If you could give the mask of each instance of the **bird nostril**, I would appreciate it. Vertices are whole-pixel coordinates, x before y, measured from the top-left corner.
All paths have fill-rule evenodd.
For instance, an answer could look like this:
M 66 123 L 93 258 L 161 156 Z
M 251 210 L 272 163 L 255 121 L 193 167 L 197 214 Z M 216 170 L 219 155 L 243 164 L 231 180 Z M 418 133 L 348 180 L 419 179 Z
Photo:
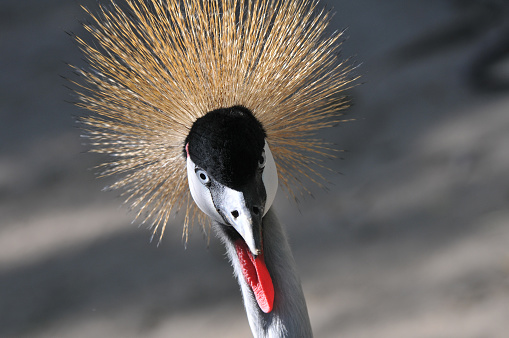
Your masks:
M 255 205 L 252 209 L 253 213 L 256 215 L 258 215 L 260 211 L 261 210 L 257 207 Z
M 235 210 L 231 212 L 232 216 L 235 218 L 237 218 L 239 216 L 239 212 L 236 210 Z

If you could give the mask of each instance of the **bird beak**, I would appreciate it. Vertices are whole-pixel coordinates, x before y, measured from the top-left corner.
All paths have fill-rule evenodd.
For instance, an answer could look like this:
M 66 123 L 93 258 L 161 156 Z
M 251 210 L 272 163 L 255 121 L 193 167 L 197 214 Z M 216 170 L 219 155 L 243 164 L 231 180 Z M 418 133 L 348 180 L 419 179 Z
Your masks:
M 235 209 L 238 213 L 237 217 L 235 217 L 237 214 L 233 215 L 230 213 L 228 222 L 232 225 L 245 241 L 248 247 L 254 256 L 260 255 L 262 253 L 261 232 L 261 228 L 262 220 L 261 215 L 253 215 L 253 214 L 245 204 Z
M 263 188 L 263 193 L 259 193 L 259 189 L 255 187 L 260 185 L 253 184 L 256 186 L 249 186 L 243 187 L 240 192 L 223 185 L 220 193 L 216 194 L 212 192 L 212 198 L 217 210 L 227 224 L 232 226 L 244 240 L 249 249 L 254 256 L 262 254 L 262 220 L 266 196 Z M 211 189 L 211 192 L 216 191 L 218 189 Z

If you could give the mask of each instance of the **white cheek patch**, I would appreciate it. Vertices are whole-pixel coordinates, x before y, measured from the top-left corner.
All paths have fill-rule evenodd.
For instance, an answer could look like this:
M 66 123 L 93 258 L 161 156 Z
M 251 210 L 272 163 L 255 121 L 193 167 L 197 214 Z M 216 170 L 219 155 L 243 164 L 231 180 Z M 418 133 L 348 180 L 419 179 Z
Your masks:
M 197 176 L 195 170 L 196 166 L 189 156 L 187 156 L 187 172 L 188 182 L 191 194 L 193 199 L 200 209 L 206 214 L 214 220 L 221 222 L 222 218 L 217 211 L 214 205 L 211 194 L 207 186 L 201 183 L 201 182 Z
M 266 200 L 264 212 L 264 217 L 266 213 L 267 213 L 274 201 L 278 187 L 278 177 L 276 165 L 274 159 L 267 142 L 265 142 L 264 150 L 265 152 L 266 161 L 262 176 L 263 183 L 265 188 L 267 197 Z

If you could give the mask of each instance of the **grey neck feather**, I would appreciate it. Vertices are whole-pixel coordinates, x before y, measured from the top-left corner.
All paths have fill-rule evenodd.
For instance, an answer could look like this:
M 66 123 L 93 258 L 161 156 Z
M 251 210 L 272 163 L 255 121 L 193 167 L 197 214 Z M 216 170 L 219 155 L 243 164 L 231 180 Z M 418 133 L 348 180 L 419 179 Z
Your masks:
M 218 224 L 213 225 L 217 234 L 226 246 L 228 256 L 231 261 L 236 276 L 241 287 L 245 307 L 253 337 L 260 338 L 298 337 L 303 338 L 313 337 L 307 309 L 301 285 L 296 269 L 296 265 L 287 240 L 285 232 L 271 207 L 263 219 L 263 245 L 266 265 L 273 282 L 275 294 L 273 310 L 267 314 L 261 311 L 251 290 L 244 279 L 234 245 L 223 232 L 222 226 Z

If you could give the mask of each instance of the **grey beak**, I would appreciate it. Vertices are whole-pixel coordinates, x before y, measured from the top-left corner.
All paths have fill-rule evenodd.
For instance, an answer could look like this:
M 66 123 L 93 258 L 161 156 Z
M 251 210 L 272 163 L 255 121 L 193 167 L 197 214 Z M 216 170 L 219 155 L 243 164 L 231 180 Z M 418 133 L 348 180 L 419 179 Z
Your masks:
M 262 213 L 259 211 L 254 212 L 253 207 L 249 208 L 249 206 L 244 203 L 243 205 L 229 206 L 234 208 L 229 212 L 228 217 L 229 222 L 243 238 L 253 255 L 257 256 L 262 253 L 261 233 L 262 217 Z
M 242 191 L 235 190 L 223 185 L 214 187 L 211 191 L 213 200 L 217 210 L 227 224 L 233 226 L 244 240 L 253 255 L 257 256 L 262 253 L 262 227 L 263 207 L 265 203 L 265 191 L 261 194 L 251 189 L 242 189 Z

